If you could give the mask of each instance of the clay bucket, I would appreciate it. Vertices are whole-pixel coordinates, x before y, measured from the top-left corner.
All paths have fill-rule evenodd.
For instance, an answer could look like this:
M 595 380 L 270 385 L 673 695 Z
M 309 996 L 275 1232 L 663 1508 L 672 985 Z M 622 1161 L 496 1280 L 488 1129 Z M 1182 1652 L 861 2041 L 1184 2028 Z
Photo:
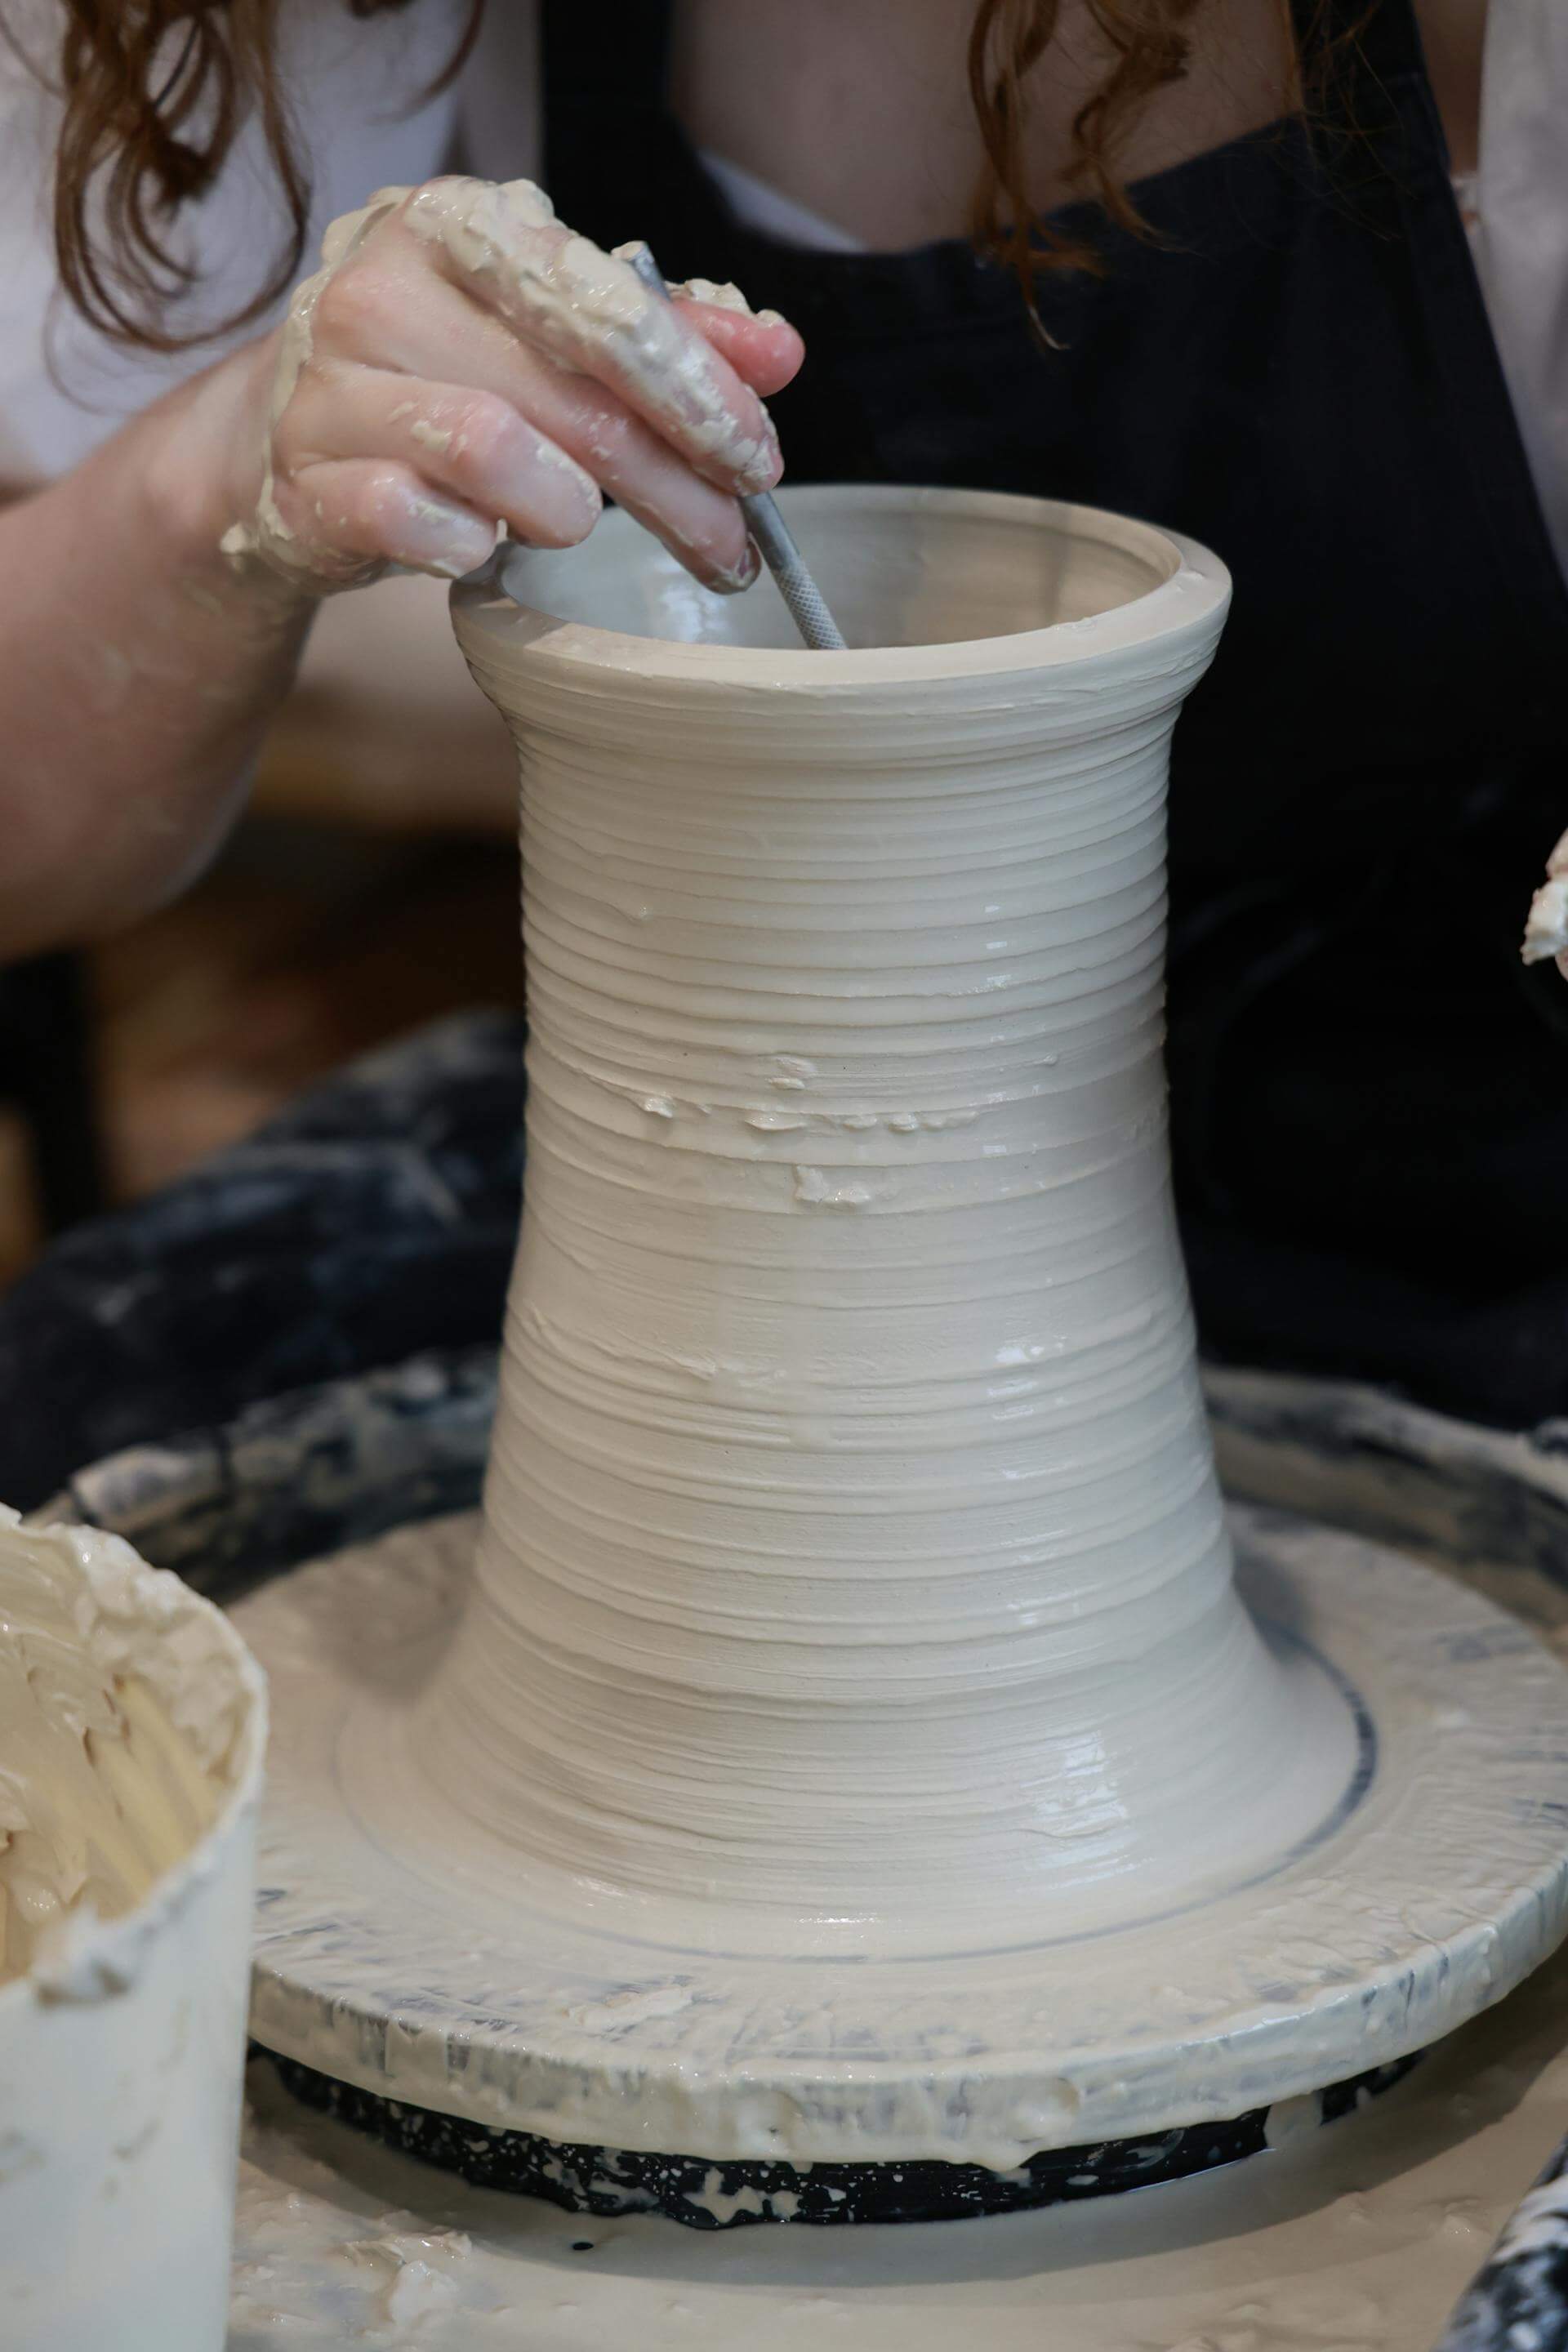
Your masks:
M 173 1575 L 149 1569 L 120 1538 L 77 1528 L 26 1528 L 0 1512 L 0 1847 L 11 1859 L 0 1899 L 16 1906 L 0 1948 L 26 1963 L 0 1990 L 0 2344 L 17 2352 L 219 2352 L 228 2334 L 229 2279 L 253 1922 L 255 1832 L 268 1719 L 263 1677 L 226 1618 Z M 96 1814 L 76 1811 L 76 1775 L 38 1786 L 5 1713 L 25 1681 L 55 1695 L 79 1741 L 163 1862 L 143 1895 L 112 1916 L 96 1916 L 77 1881 L 95 1884 Z M 121 1675 L 153 1698 L 211 1784 L 212 1819 L 194 1833 L 157 1767 L 163 1733 L 138 1717 L 129 1736 L 90 1692 L 93 1674 Z

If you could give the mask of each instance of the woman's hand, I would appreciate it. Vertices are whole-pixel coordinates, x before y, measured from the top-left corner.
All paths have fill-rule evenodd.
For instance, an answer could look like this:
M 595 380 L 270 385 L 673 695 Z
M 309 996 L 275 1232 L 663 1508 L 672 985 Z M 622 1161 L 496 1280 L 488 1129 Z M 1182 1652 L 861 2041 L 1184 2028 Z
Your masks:
M 223 545 L 316 594 L 374 578 L 387 563 L 457 577 L 486 559 L 500 524 L 525 543 L 566 547 L 588 535 L 607 493 L 650 530 L 708 587 L 738 591 L 757 573 L 736 495 L 770 488 L 782 471 L 778 446 L 761 398 L 790 380 L 803 357 L 799 336 L 774 314 L 752 315 L 729 289 L 697 288 L 718 299 L 661 302 L 623 262 L 563 227 L 531 184 L 452 178 L 382 194 L 328 230 L 321 271 L 298 290 L 265 365 L 247 371 L 254 436 L 239 434 L 226 505 L 238 518 Z

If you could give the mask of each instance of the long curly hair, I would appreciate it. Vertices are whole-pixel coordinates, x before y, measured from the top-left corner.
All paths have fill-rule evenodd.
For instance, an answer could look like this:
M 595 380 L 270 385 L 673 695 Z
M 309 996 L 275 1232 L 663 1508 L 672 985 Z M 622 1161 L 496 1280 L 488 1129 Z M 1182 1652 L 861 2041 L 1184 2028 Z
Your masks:
M 261 318 L 299 274 L 307 230 L 310 181 L 292 136 L 279 49 L 280 0 L 65 0 L 57 71 L 64 112 L 55 163 L 53 224 L 60 284 L 77 310 L 112 342 L 174 352 Z M 978 0 L 968 40 L 968 81 L 985 159 L 971 216 L 977 247 L 1014 268 L 1037 328 L 1034 291 L 1043 273 L 1101 267 L 1091 240 L 1060 235 L 1031 215 L 1026 176 L 1028 79 L 1057 36 L 1062 0 Z M 1117 226 L 1137 236 L 1151 234 L 1115 162 L 1126 132 L 1150 98 L 1185 75 L 1190 55 L 1189 26 L 1208 0 L 1084 0 L 1109 63 L 1073 121 L 1068 179 Z M 173 233 L 181 209 L 209 189 L 245 121 L 258 117 L 285 207 L 286 231 L 254 293 L 226 318 L 184 333 L 170 323 L 170 310 L 193 278 Z M 431 92 L 446 87 L 461 68 L 478 33 L 485 0 L 472 0 L 460 40 Z M 411 0 L 343 0 L 360 19 L 409 5 Z M 1301 103 L 1299 68 L 1297 90 L 1284 93 L 1285 106 Z M 1289 0 L 1276 0 L 1288 22 Z

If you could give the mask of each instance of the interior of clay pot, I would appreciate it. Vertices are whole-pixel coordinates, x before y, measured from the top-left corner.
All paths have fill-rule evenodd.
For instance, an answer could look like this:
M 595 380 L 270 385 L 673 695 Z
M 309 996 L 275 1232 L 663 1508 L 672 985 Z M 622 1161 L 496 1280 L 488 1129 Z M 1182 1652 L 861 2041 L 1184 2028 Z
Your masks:
M 779 501 L 804 556 L 852 648 L 960 643 L 1087 621 L 1150 595 L 1181 570 L 1182 553 L 1173 540 L 1152 527 L 1090 509 L 994 493 L 826 484 L 780 491 Z M 705 592 L 659 544 L 621 513 L 609 515 L 584 545 L 562 551 L 505 548 L 499 558 L 500 581 L 516 602 L 566 620 L 642 637 L 762 649 L 799 649 L 799 637 L 774 586 L 765 574 L 753 592 L 731 598 Z

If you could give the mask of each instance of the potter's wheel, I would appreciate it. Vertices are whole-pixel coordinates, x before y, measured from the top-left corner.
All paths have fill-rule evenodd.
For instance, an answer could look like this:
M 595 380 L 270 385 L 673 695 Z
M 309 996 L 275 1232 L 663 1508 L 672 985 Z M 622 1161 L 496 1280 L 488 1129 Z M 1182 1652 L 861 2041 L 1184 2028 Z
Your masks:
M 468 1515 L 399 1530 L 277 1580 L 236 1612 L 271 1680 L 276 1727 L 263 1844 L 254 2032 L 305 2097 L 485 2182 L 521 2187 L 599 2212 L 658 2206 L 688 2221 L 917 2217 L 1055 2201 L 1201 2169 L 1265 2146 L 1280 2104 L 1314 2095 L 1329 2118 L 1396 2078 L 1404 2061 L 1511 1989 L 1562 1937 L 1568 1887 L 1568 1682 L 1527 1633 L 1487 1601 L 1390 1549 L 1298 1517 L 1237 1510 L 1241 1587 L 1273 1640 L 1321 1681 L 1354 1727 L 1352 1769 L 1313 1834 L 1245 1881 L 1113 1926 L 991 1949 L 917 1953 L 868 1964 L 833 1955 L 696 1950 L 653 1939 L 614 1908 L 574 1906 L 513 1851 L 467 1844 L 461 1867 L 436 1825 L 399 1841 L 414 1768 L 401 1733 L 408 1707 L 450 1624 L 478 1525 Z
M 594 2206 L 653 2206 L 690 2222 L 918 2217 L 1084 2196 L 1246 2153 L 1288 2102 L 1350 2103 L 1517 1981 L 1562 1934 L 1568 1888 L 1568 1680 L 1516 1625 L 1408 1562 L 1303 1522 L 1238 1518 L 1252 1622 L 1232 1584 L 1170 1192 L 1161 1028 L 1165 769 L 1177 706 L 1213 656 L 1229 580 L 1205 550 L 1112 515 L 985 494 L 837 487 L 795 500 L 824 587 L 858 650 L 810 656 L 691 612 L 689 582 L 623 517 L 569 565 L 518 553 L 453 595 L 458 641 L 518 742 L 529 887 L 529 1175 L 480 1549 L 475 1522 L 411 1530 L 298 1571 L 243 1612 L 279 1712 L 254 2026 L 300 2088 L 460 2168 Z
M 1140 2196 L 1004 2217 L 966 2229 L 745 2230 L 699 2239 L 639 2211 L 585 2221 L 533 2198 L 489 2194 L 300 2107 L 258 2062 L 243 2165 L 230 2352 L 397 2340 L 462 2352 L 546 2341 L 561 2352 L 694 2352 L 697 2346 L 786 2352 L 809 2337 L 877 2352 L 921 2352 L 959 2340 L 977 2352 L 1029 2352 L 1057 2337 L 1082 2352 L 1146 2352 L 1149 2345 L 1351 2345 L 1428 2352 L 1500 2226 L 1568 2126 L 1562 1957 L 1425 2060 L 1398 2089 L 1343 2128 L 1312 2131 L 1307 2102 L 1272 2119 L 1266 2158 Z M 75 1478 L 59 1508 L 139 1533 L 148 1550 L 225 1598 L 333 1539 L 363 1539 L 398 1517 L 472 1501 L 482 1463 L 492 1360 L 479 1349 L 269 1402 L 219 1430 L 111 1457 Z M 1468 1428 L 1363 1391 L 1233 1374 L 1209 1385 L 1223 1468 L 1232 1491 L 1291 1505 L 1436 1559 L 1568 1649 L 1568 1431 L 1516 1436 Z M 1539 2199 L 1531 2200 L 1519 2258 L 1489 2263 L 1466 2311 L 1465 2352 L 1507 2352 L 1522 2323 L 1549 2343 L 1562 2321 Z

